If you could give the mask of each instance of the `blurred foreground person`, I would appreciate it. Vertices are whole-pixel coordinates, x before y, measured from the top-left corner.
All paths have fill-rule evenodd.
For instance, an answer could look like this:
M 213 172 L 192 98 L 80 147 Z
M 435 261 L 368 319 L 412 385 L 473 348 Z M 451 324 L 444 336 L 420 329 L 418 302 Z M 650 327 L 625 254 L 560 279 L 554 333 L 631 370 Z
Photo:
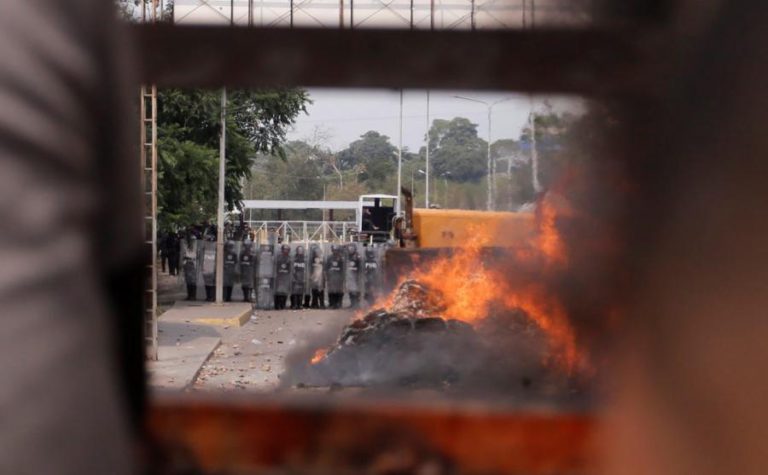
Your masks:
M 656 107 L 647 100 L 642 106 L 643 112 L 630 129 L 633 149 L 642 154 L 632 175 L 642 198 L 630 215 L 635 218 L 630 247 L 635 253 L 633 296 L 623 338 L 615 345 L 623 355 L 613 375 L 617 393 L 605 432 L 606 475 L 734 474 L 757 475 L 768 473 L 768 291 L 768 221 L 765 216 L 768 194 L 765 183 L 768 176 L 768 95 L 765 90 L 768 79 L 768 2 L 729 1 L 722 2 L 689 62 L 680 65 L 680 81 L 674 84 L 672 97 L 661 96 Z M 643 136 L 647 116 L 667 126 L 644 136 L 650 146 L 641 150 L 635 138 Z
M 138 156 L 132 145 L 137 135 L 123 117 L 130 117 L 130 105 L 123 102 L 137 92 L 125 83 L 128 71 L 117 66 L 127 56 L 117 47 L 128 42 L 120 38 L 111 2 L 100 0 L 0 1 L 0 215 L 5 226 L 0 236 L 0 362 L 0 474 L 134 474 L 129 419 L 135 422 L 133 435 L 138 435 L 144 396 L 141 296 L 141 206 Z

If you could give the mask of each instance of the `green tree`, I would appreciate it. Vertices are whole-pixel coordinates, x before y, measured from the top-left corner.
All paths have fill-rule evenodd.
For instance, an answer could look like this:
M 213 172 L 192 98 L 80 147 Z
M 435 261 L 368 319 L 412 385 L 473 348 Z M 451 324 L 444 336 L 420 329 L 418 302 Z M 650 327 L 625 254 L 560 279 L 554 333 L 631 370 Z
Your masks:
M 158 91 L 158 215 L 161 228 L 173 228 L 215 217 L 218 194 L 218 159 L 220 124 L 220 93 L 216 91 L 166 89 Z M 309 99 L 308 94 L 302 89 L 277 89 L 273 90 L 241 90 L 231 91 L 228 98 L 225 193 L 228 209 L 232 210 L 243 198 L 241 184 L 250 177 L 252 162 L 257 153 L 267 153 L 286 159 L 283 147 L 287 129 L 301 112 L 307 112 L 305 107 Z
M 295 200 L 318 200 L 323 198 L 323 185 L 326 179 L 322 174 L 323 163 L 315 156 L 313 147 L 302 141 L 290 141 L 284 147 L 287 159 L 282 159 L 273 155 L 259 155 L 254 162 L 251 177 L 246 186 L 246 197 L 250 199 Z
M 341 169 L 355 171 L 360 180 L 366 182 L 368 188 L 377 188 L 384 184 L 387 179 L 397 172 L 397 148 L 389 142 L 390 138 L 375 131 L 368 131 L 357 140 L 351 143 L 349 147 L 338 154 L 338 162 Z
M 456 181 L 476 181 L 487 174 L 487 147 L 486 142 L 478 137 L 476 124 L 471 123 L 467 118 L 457 117 L 449 121 L 442 119 L 435 119 L 429 131 L 430 161 L 436 175 L 441 176 L 446 175 Z

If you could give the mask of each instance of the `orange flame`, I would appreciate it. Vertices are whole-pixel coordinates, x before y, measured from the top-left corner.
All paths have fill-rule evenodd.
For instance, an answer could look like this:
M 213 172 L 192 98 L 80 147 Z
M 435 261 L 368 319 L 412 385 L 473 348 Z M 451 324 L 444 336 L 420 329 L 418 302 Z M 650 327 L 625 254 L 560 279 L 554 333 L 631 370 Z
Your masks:
M 556 222 L 558 214 L 548 195 L 545 199 L 541 200 L 537 208 L 537 219 L 538 229 L 536 247 L 545 258 L 547 263 L 552 264 L 564 265 L 567 264 L 567 259 L 564 240 L 557 229 Z
M 311 364 L 314 365 L 320 362 L 326 355 L 328 351 L 326 348 L 321 348 L 317 350 L 316 350 L 313 356 L 310 361 Z
M 511 262 L 494 266 L 493 256 L 484 254 L 496 232 L 492 226 L 477 227 L 470 232 L 475 238 L 450 254 L 416 268 L 411 274 L 401 278 L 401 283 L 407 279 L 414 279 L 442 293 L 446 307 L 445 316 L 471 323 L 485 318 L 496 309 L 523 310 L 531 321 L 547 335 L 553 354 L 549 357 L 569 372 L 578 366 L 586 366 L 586 355 L 577 345 L 575 334 L 563 305 L 556 293 L 547 288 L 542 279 L 546 272 L 567 267 L 568 259 L 565 242 L 556 227 L 559 211 L 568 212 L 565 200 L 545 197 L 539 204 L 535 217 L 535 231 L 528 243 L 528 248 L 517 252 Z M 538 274 L 542 281 L 528 279 L 525 283 L 512 283 L 508 276 L 516 271 L 515 266 L 524 263 L 528 265 L 534 264 L 542 268 Z M 393 295 L 388 295 L 376 303 L 386 309 L 391 305 Z

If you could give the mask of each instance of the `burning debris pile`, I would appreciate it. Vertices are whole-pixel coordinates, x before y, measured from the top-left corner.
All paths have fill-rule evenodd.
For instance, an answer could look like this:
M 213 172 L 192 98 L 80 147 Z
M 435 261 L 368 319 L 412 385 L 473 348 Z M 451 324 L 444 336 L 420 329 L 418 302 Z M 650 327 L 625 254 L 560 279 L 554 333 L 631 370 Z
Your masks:
M 585 346 L 578 340 L 574 322 L 604 317 L 605 307 L 596 308 L 593 301 L 586 302 L 574 289 L 584 290 L 582 277 L 589 274 L 573 272 L 573 265 L 585 262 L 584 253 L 592 244 L 581 246 L 572 254 L 558 228 L 558 220 L 565 216 L 572 225 L 574 212 L 563 197 L 547 195 L 539 199 L 529 234 L 521 244 L 505 245 L 503 229 L 489 223 L 470 230 L 471 239 L 448 251 L 434 255 L 409 271 L 395 290 L 374 306 L 375 310 L 358 318 L 342 329 L 334 344 L 328 346 L 327 339 L 295 355 L 282 379 L 284 385 L 322 386 L 417 387 L 439 388 L 444 391 L 496 393 L 506 398 L 518 396 L 582 401 L 595 373 Z
M 434 388 L 464 390 L 500 390 L 508 394 L 512 391 L 520 390 L 538 394 L 548 393 L 557 396 L 569 391 L 568 375 L 548 364 L 544 357 L 549 350 L 546 336 L 521 309 L 502 310 L 472 324 L 446 315 L 445 297 L 442 292 L 415 280 L 405 280 L 394 292 L 387 308 L 380 308 L 372 311 L 344 327 L 336 343 L 329 348 L 318 350 L 310 362 L 299 369 L 294 367 L 287 373 L 284 382 L 306 386 L 344 386 Z

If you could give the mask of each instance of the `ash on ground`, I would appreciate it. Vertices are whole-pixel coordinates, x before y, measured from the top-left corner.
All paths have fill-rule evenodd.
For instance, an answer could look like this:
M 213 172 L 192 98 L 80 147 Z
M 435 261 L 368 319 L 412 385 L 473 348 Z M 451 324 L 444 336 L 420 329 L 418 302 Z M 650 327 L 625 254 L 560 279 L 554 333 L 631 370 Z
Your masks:
M 288 358 L 286 371 L 282 378 L 283 385 L 289 387 L 357 387 L 401 389 L 438 388 L 443 392 L 493 394 L 561 400 L 583 399 L 586 393 L 585 379 L 578 375 L 570 375 L 554 365 L 546 363 L 552 355 L 546 336 L 521 310 L 499 310 L 471 325 L 465 322 L 441 316 L 445 310 L 440 293 L 410 279 L 399 286 L 389 309 L 375 309 L 344 327 L 335 343 L 317 352 L 307 347 Z

